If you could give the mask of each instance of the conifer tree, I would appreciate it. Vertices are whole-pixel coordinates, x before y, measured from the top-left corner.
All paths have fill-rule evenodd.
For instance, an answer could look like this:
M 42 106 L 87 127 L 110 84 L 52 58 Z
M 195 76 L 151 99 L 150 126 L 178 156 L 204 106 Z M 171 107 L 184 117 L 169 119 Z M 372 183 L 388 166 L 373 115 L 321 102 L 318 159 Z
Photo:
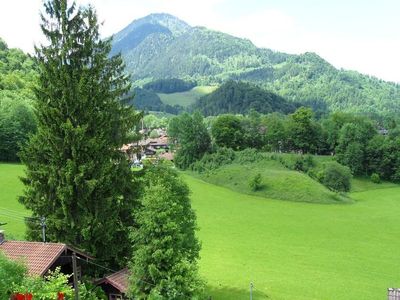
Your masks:
M 130 250 L 126 228 L 132 225 L 131 211 L 136 205 L 131 173 L 127 159 L 119 149 L 127 140 L 129 133 L 141 117 L 130 108 L 122 105 L 121 99 L 130 89 L 128 78 L 123 73 L 123 63 L 120 56 L 109 57 L 112 41 L 100 39 L 98 22 L 94 9 L 90 6 L 77 8 L 75 2 L 70 4 L 68 0 L 47 0 L 44 5 L 41 28 L 49 43 L 36 48 L 36 55 L 40 76 L 36 92 L 37 100 L 36 107 L 38 123 L 38 130 L 22 153 L 22 159 L 26 167 L 24 195 L 19 200 L 37 217 L 46 216 L 47 236 L 48 241 L 67 243 L 84 250 L 101 260 L 115 267 L 125 262 Z M 29 224 L 28 235 L 31 239 L 40 239 L 40 231 L 37 224 Z

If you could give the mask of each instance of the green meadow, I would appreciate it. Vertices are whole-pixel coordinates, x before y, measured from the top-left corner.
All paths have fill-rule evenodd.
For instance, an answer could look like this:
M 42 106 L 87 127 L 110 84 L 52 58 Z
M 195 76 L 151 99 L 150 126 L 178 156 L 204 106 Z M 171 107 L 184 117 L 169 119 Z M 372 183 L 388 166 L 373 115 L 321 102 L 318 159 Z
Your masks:
M 180 105 L 184 107 L 186 107 L 194 103 L 201 97 L 212 92 L 216 89 L 217 89 L 217 86 L 197 86 L 190 90 L 185 92 L 174 93 L 168 94 L 162 93 L 158 93 L 158 95 L 163 103 L 165 104 L 174 105 Z
M 18 239 L 23 239 L 25 229 L 24 216 L 29 216 L 29 212 L 18 202 L 18 197 L 21 193 L 23 186 L 18 177 L 23 176 L 23 166 L 19 164 L 8 164 L 0 163 L 0 223 L 8 223 L 2 227 L 6 232 L 6 236 Z
M 186 175 L 185 179 L 192 191 L 193 205 L 197 213 L 200 230 L 199 235 L 202 245 L 200 267 L 201 273 L 207 280 L 214 299 L 249 299 L 249 283 L 254 283 L 255 293 L 253 299 L 385 299 L 388 287 L 400 287 L 400 276 L 398 271 L 400 267 L 400 240 L 398 236 L 400 232 L 400 223 L 398 219 L 400 212 L 400 188 L 375 189 L 370 191 L 350 194 L 356 203 L 348 205 L 333 205 L 292 202 L 269 199 L 238 193 L 230 189 L 213 185 Z
M 323 204 L 276 200 L 268 198 L 261 194 L 250 195 L 231 188 L 215 185 L 186 174 L 181 174 L 192 191 L 193 206 L 197 213 L 199 229 L 198 235 L 202 243 L 200 266 L 200 273 L 208 283 L 208 293 L 215 299 L 249 299 L 249 286 L 252 281 L 254 288 L 253 299 L 344 299 L 386 299 L 387 287 L 400 287 L 400 241 L 398 237 L 400 233 L 400 187 L 393 184 L 374 185 L 365 179 L 357 179 L 353 181 L 353 189 L 359 191 L 349 194 L 354 201 L 350 204 Z M 0 164 L 0 222 L 8 222 L 4 229 L 14 237 L 23 237 L 24 227 L 20 217 L 28 214 L 16 199 L 23 187 L 18 179 L 23 173 L 22 165 Z M 290 191 L 290 186 L 286 185 L 286 189 Z M 293 191 L 294 196 L 300 191 Z

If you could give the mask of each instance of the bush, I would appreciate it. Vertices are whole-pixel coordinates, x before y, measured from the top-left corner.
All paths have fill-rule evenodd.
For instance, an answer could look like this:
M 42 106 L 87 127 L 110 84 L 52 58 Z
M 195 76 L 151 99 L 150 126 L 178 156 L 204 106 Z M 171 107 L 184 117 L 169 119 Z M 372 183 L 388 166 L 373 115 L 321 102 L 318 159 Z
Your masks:
M 200 173 L 201 173 L 209 171 L 214 170 L 224 165 L 230 164 L 235 158 L 235 153 L 232 149 L 228 148 L 219 148 L 216 152 L 212 153 L 208 153 L 203 156 L 199 161 L 197 161 L 191 165 L 191 169 Z
M 248 148 L 242 151 L 236 152 L 235 161 L 241 164 L 251 163 L 260 161 L 264 159 L 263 155 L 257 150 L 252 148 Z
M 322 184 L 328 188 L 335 191 L 342 192 L 346 192 L 350 191 L 351 185 L 351 180 L 352 176 L 349 168 L 340 164 L 336 162 L 329 162 L 324 165 L 323 171 L 318 172 L 317 176 Z
M 160 136 L 158 132 L 158 130 L 154 129 L 150 132 L 149 137 L 153 139 L 160 137 L 158 136 Z
M 24 279 L 27 274 L 27 270 L 26 266 L 20 263 L 10 260 L 3 255 L 0 250 L 0 299 L 8 299 L 12 291 L 12 287 L 14 284 L 18 284 L 22 283 Z
M 254 176 L 254 177 L 250 179 L 249 184 L 249 186 L 252 191 L 256 191 L 261 189 L 262 187 L 262 177 L 260 173 L 259 173 Z
M 370 178 L 372 182 L 377 184 L 381 183 L 381 180 L 379 174 L 375 173 L 373 173 Z

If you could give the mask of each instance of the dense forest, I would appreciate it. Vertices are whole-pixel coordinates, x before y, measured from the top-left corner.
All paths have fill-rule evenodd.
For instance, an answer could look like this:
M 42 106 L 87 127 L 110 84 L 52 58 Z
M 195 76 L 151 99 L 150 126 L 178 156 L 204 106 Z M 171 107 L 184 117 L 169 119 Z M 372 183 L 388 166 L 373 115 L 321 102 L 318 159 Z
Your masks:
M 172 93 L 183 92 L 190 90 L 196 86 L 196 82 L 190 82 L 175 78 L 171 78 L 167 79 L 159 79 L 155 81 L 150 82 L 144 85 L 143 84 L 143 89 L 150 90 L 156 93 L 164 93 L 168 94 Z
M 34 85 L 37 74 L 33 60 L 25 54 L 20 49 L 9 49 L 4 41 L 0 37 L 0 161 L 13 161 L 18 160 L 17 154 L 21 147 L 26 141 L 29 135 L 35 131 L 36 127 L 35 119 L 33 111 L 33 101 L 35 97 L 32 89 Z
M 312 103 L 327 110 L 366 113 L 373 115 L 390 115 L 400 112 L 400 86 L 352 71 L 339 70 L 314 53 L 307 53 L 299 55 L 291 55 L 270 50 L 257 48 L 249 40 L 237 38 L 223 33 L 214 31 L 201 27 L 191 27 L 184 22 L 170 15 L 164 14 L 155 14 L 135 21 L 122 31 L 116 34 L 114 38 L 113 51 L 117 52 L 121 51 L 127 67 L 127 72 L 132 75 L 132 81 L 137 85 L 163 78 L 177 78 L 196 81 L 200 84 L 220 84 L 229 79 L 247 81 L 261 85 L 267 89 L 291 101 L 305 103 Z M 140 36 L 140 42 L 136 37 L 133 43 L 130 39 L 133 36 Z M 156 25 L 152 31 L 148 24 Z
M 275 94 L 254 85 L 248 83 L 231 81 L 227 81 L 212 93 L 202 97 L 194 104 L 193 109 L 198 110 L 205 116 L 229 113 L 238 114 L 246 114 L 253 110 L 265 114 L 275 112 L 279 112 L 285 114 L 291 113 L 296 109 L 296 105 Z

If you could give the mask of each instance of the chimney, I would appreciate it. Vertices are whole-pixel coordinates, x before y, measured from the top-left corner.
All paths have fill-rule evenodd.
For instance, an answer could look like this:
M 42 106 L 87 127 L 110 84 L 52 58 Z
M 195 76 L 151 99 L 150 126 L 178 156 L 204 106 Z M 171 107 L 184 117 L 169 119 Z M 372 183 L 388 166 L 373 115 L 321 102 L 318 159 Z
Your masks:
M 4 230 L 0 230 L 0 245 L 3 244 L 3 243 L 5 240 Z

